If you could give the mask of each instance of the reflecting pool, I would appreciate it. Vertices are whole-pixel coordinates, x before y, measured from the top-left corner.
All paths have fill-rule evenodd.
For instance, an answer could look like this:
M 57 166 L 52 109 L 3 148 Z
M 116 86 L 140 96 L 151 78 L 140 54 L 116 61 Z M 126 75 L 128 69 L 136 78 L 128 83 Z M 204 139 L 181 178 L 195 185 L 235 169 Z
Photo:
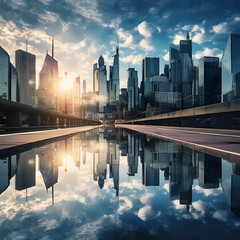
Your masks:
M 170 239 L 240 239 L 240 162 L 232 162 L 194 150 L 176 143 L 119 128 L 100 128 L 94 130 L 49 142 L 41 143 L 37 145 L 22 149 L 22 152 L 10 150 L 7 156 L 0 152 L 0 239 Z

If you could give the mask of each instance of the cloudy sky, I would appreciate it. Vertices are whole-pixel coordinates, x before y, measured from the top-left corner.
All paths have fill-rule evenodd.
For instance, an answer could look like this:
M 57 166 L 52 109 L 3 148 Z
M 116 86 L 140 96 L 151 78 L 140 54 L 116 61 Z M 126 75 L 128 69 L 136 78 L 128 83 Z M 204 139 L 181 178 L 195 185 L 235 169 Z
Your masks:
M 178 43 L 180 39 L 184 39 L 187 32 L 190 32 L 193 43 L 193 56 L 195 65 L 199 64 L 198 59 L 204 55 L 213 56 L 222 56 L 229 32 L 240 32 L 240 2 L 236 0 L 197 0 L 136 0 L 18 0 L 0 0 L 0 44 L 10 55 L 12 63 L 15 63 L 14 54 L 15 49 L 25 49 L 25 42 L 27 37 L 29 42 L 28 51 L 37 55 L 37 76 L 41 68 L 46 52 L 51 50 L 51 37 L 55 37 L 55 57 L 59 62 L 59 75 L 63 76 L 66 70 L 69 74 L 69 82 L 80 74 L 82 80 L 86 78 L 88 91 L 92 90 L 92 64 L 97 61 L 98 57 L 102 54 L 107 65 L 112 64 L 116 43 L 118 36 L 120 45 L 120 73 L 121 87 L 126 87 L 126 72 L 128 67 L 134 67 L 138 70 L 139 82 L 141 81 L 141 61 L 145 56 L 154 57 L 160 57 L 161 73 L 168 60 L 169 43 Z

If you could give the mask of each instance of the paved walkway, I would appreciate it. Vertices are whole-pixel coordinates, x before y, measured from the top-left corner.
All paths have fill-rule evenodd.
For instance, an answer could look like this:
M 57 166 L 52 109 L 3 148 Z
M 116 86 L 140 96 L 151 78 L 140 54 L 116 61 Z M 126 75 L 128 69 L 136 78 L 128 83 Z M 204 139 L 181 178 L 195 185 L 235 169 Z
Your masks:
M 82 126 L 84 127 L 79 127 L 60 129 L 48 130 L 40 131 L 28 132 L 16 133 L 0 135 L 0 150 L 3 150 L 9 148 L 16 147 L 21 145 L 33 143 L 42 141 L 59 137 L 85 131 L 91 130 L 98 127 L 99 126 Z
M 157 126 L 147 125 L 132 125 L 120 124 L 116 126 L 126 128 L 146 134 L 178 142 L 182 144 L 191 148 L 229 160 L 240 161 L 240 131 L 236 130 L 207 129 L 197 128 L 170 127 Z

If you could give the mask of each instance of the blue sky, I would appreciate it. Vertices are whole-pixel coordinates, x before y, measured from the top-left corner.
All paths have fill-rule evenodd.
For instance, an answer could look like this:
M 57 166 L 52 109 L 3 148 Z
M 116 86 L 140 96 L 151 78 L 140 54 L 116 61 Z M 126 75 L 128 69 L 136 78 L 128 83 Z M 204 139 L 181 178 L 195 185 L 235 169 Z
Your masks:
M 162 0 L 158 1 L 142 0 L 135 1 L 125 0 L 40 0 L 0 0 L 0 45 L 10 54 L 11 60 L 14 64 L 14 51 L 20 48 L 25 49 L 25 38 L 29 39 L 28 50 L 37 55 L 37 76 L 41 69 L 46 51 L 51 51 L 51 37 L 55 37 L 55 57 L 59 62 L 59 75 L 63 76 L 66 70 L 69 74 L 69 81 L 73 81 L 76 76 L 80 74 L 82 80 L 86 78 L 88 91 L 92 89 L 92 65 L 102 53 L 108 67 L 112 62 L 117 38 L 119 36 L 120 48 L 120 73 L 121 87 L 126 87 L 126 72 L 128 67 L 134 67 L 138 70 L 139 82 L 141 81 L 141 61 L 145 56 L 160 57 L 160 69 L 162 73 L 164 64 L 168 61 L 169 43 L 177 43 L 184 38 L 188 30 L 193 41 L 193 57 L 195 65 L 199 64 L 198 59 L 204 55 L 221 57 L 230 31 L 240 33 L 240 2 L 235 0 L 224 1 L 220 0 L 197 1 L 193 0 Z

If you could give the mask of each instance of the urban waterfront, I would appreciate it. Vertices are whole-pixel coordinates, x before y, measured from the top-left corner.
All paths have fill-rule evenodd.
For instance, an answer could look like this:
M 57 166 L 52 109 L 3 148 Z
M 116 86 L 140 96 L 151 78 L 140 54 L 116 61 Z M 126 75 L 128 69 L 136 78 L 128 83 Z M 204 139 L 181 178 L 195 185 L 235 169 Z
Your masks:
M 240 227 L 240 161 L 233 162 L 203 153 L 172 142 L 120 128 L 96 128 L 96 129 L 46 143 L 42 142 L 22 152 L 9 151 L 9 157 L 0 153 L 1 158 L 0 163 L 0 239 L 150 239 L 239 239 Z

